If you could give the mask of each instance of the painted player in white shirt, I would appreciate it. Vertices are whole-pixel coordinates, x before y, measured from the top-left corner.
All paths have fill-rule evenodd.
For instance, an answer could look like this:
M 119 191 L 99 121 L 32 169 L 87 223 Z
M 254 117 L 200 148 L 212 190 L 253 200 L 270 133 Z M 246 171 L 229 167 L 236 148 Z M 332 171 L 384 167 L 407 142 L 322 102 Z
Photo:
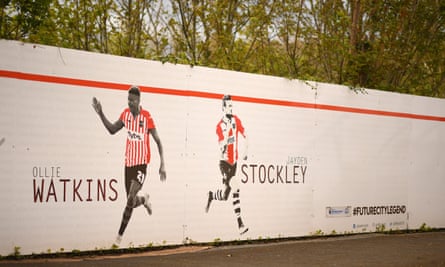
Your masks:
M 245 146 L 243 150 L 244 154 L 243 159 L 247 161 L 247 136 L 241 121 L 232 111 L 233 106 L 231 96 L 229 95 L 225 95 L 222 100 L 223 117 L 217 125 L 216 129 L 220 150 L 220 161 L 219 165 L 222 176 L 222 182 L 224 186 L 224 189 L 216 189 L 218 190 L 208 192 L 208 200 L 206 208 L 207 213 L 213 200 L 223 201 L 227 201 L 232 191 L 233 206 L 236 216 L 240 234 L 247 233 L 248 229 L 244 224 L 241 217 L 240 196 L 240 191 L 239 180 L 236 176 L 238 153 L 239 134 L 245 139 L 244 144 Z

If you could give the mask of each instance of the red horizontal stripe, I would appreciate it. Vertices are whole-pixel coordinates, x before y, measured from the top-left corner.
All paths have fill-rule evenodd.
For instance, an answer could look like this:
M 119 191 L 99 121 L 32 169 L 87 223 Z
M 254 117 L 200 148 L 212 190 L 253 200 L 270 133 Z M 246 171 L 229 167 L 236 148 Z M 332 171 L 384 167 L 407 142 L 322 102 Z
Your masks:
M 445 122 L 445 117 L 434 116 L 396 112 L 367 109 L 311 103 L 281 100 L 250 97 L 242 96 L 233 96 L 234 101 L 281 106 L 316 109 L 334 111 L 353 113 L 372 115 L 404 118 Z M 127 90 L 132 85 L 126 84 L 114 83 L 71 78 L 19 72 L 14 71 L 0 70 L 0 77 L 51 83 L 100 88 L 120 90 Z M 173 89 L 161 88 L 144 86 L 140 86 L 141 91 L 149 93 L 182 96 L 187 96 L 203 98 L 217 99 L 221 99 L 223 94 L 196 91 Z
M 92 87 L 103 88 L 126 90 L 129 88 L 129 85 L 120 84 L 107 82 L 103 82 L 87 80 L 70 78 L 53 76 L 37 74 L 26 73 L 10 71 L 0 70 L 0 77 L 14 78 L 17 79 L 35 81 L 52 83 L 73 85 L 80 86 Z

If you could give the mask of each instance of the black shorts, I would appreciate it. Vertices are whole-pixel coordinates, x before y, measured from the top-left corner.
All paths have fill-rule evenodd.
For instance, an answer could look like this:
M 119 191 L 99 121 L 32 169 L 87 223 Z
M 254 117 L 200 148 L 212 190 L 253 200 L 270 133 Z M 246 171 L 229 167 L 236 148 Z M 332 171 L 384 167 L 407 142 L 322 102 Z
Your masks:
M 138 165 L 129 167 L 125 166 L 125 187 L 127 194 L 128 194 L 131 185 L 131 181 L 134 180 L 140 184 L 141 186 L 143 185 L 146 178 L 147 166 L 146 164 L 142 165 Z
M 229 183 L 231 178 L 236 174 L 237 163 L 236 162 L 232 165 L 229 163 L 225 161 L 221 160 L 219 166 L 220 166 L 220 170 L 224 178 L 228 180 L 226 181 L 222 181 Z

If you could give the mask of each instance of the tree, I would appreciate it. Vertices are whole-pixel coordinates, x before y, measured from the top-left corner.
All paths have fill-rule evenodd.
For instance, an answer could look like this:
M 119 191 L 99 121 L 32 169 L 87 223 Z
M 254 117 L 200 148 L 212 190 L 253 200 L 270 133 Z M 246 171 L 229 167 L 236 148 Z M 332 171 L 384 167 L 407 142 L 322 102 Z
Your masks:
M 116 2 L 116 5 L 113 11 L 116 14 L 118 22 L 116 26 L 116 31 L 113 36 L 114 48 L 113 53 L 124 56 L 143 58 L 145 57 L 145 53 L 147 38 L 146 34 L 144 30 L 145 26 L 145 13 L 151 1 L 121 0 Z
M 145 31 L 147 35 L 147 49 L 146 54 L 147 58 L 165 61 L 165 58 L 168 58 L 169 50 L 170 46 L 169 42 L 170 38 L 168 25 L 169 13 L 167 9 L 164 4 L 166 2 L 161 0 L 162 1 L 152 1 L 148 8 L 146 12 L 147 19 L 146 20 L 146 27 Z
M 444 96 L 443 80 L 444 76 L 444 61 L 442 56 L 445 42 L 445 2 L 432 0 L 430 1 L 393 1 L 377 2 L 364 6 L 366 17 L 364 31 L 367 35 L 372 52 L 367 58 L 371 63 L 369 72 L 370 78 L 364 86 L 371 88 L 376 88 L 406 93 L 435 96 Z
M 0 0 L 0 38 L 19 40 L 28 41 L 30 37 L 38 32 L 39 28 L 48 16 L 51 0 L 32 1 L 22 0 Z
M 385 1 L 373 0 L 246 0 L 73 0 L 69 1 L 53 0 L 0 0 L 0 38 L 18 40 L 125 56 L 220 68 L 225 69 L 340 84 L 362 88 L 373 88 L 428 96 L 445 97 L 445 2 L 437 0 L 414 1 L 410 0 Z
M 311 28 L 308 32 L 310 36 L 304 36 L 311 39 L 309 45 L 314 47 L 307 52 L 312 54 L 312 59 L 311 64 L 314 69 L 315 79 L 327 82 L 341 84 L 345 84 L 345 76 L 348 71 L 347 67 L 348 57 L 350 50 L 350 42 L 348 35 L 350 28 L 350 17 L 348 13 L 348 6 L 345 6 L 344 2 L 340 0 L 333 0 L 317 1 L 311 0 L 309 3 L 310 25 L 307 26 Z
M 278 73 L 275 75 L 286 76 L 290 78 L 307 78 L 312 77 L 313 74 L 308 67 L 311 57 L 310 55 L 306 55 L 308 50 L 311 48 L 311 22 L 305 0 L 300 0 L 298 1 L 283 1 L 281 5 L 277 5 L 276 15 L 273 21 L 273 26 L 277 32 L 277 37 L 282 47 L 285 59 L 283 65 L 287 68 L 278 68 L 281 69 L 285 69 L 287 73 Z
M 208 32 L 205 31 L 206 27 L 206 17 L 208 14 L 206 1 L 192 0 L 194 1 L 180 0 L 173 0 L 171 3 L 173 14 L 176 19 L 170 18 L 169 24 L 174 44 L 174 50 L 175 58 L 191 65 L 196 65 L 201 64 L 202 59 L 201 57 L 204 52 L 208 52 L 209 42 L 209 37 Z

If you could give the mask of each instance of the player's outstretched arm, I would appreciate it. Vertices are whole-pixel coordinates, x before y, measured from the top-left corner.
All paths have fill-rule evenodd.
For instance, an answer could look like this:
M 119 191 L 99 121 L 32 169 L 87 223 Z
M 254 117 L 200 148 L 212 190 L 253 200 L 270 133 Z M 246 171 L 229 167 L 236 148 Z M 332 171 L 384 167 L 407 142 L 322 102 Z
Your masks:
M 105 116 L 102 109 L 101 103 L 94 97 L 93 96 L 93 101 L 92 105 L 94 109 L 99 116 L 106 129 L 107 129 L 110 134 L 114 134 L 124 127 L 124 125 L 122 121 L 121 120 L 117 120 L 115 123 L 111 123 Z
M 158 134 L 157 130 L 155 128 L 150 130 L 150 133 L 157 144 L 160 157 L 160 165 L 159 172 L 161 182 L 166 180 L 166 173 L 164 160 L 164 156 L 162 143 Z

